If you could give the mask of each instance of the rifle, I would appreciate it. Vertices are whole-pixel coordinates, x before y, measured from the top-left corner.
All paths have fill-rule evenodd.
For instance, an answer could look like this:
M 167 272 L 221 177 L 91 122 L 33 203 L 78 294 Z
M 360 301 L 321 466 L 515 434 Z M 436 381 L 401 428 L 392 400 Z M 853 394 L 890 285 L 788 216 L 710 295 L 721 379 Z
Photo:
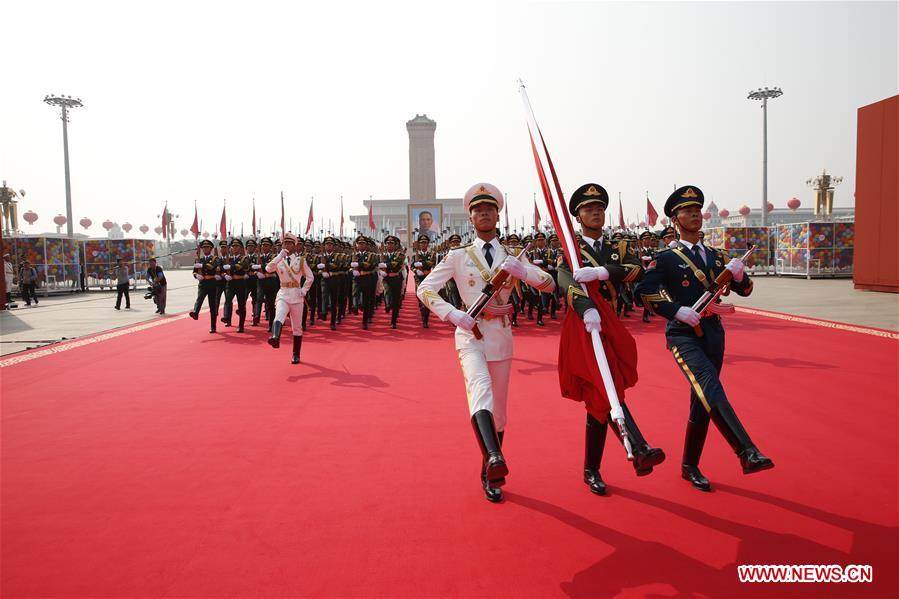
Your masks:
M 730 284 L 733 279 L 733 273 L 729 270 L 725 269 L 718 275 L 713 283 L 694 304 L 691 308 L 698 313 L 701 317 L 713 314 L 726 314 L 733 313 L 735 310 L 734 305 L 717 303 L 720 297 L 724 294 L 728 293 Z M 739 259 L 744 263 L 755 250 L 757 246 L 753 244 L 744 255 Z M 700 324 L 693 328 L 698 337 L 702 337 L 703 333 Z
M 483 288 L 481 294 L 468 310 L 467 313 L 476 320 L 493 298 L 501 291 L 502 287 L 510 275 L 505 270 L 500 269 Z M 530 242 L 527 247 L 517 256 L 519 260 L 535 245 Z M 476 339 L 482 339 L 482 335 L 476 324 L 472 330 Z

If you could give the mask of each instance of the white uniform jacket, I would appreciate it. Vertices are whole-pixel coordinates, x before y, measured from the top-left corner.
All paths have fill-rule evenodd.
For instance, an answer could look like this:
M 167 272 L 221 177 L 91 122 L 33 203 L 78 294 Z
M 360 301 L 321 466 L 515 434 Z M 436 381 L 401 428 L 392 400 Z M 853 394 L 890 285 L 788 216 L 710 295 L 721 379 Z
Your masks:
M 299 293 L 301 288 L 308 291 L 313 283 L 313 273 L 306 261 L 304 254 L 293 254 L 286 256 L 280 252 L 275 258 L 266 265 L 265 270 L 270 273 L 274 272 L 278 274 L 281 286 L 276 298 L 290 304 L 304 302 L 304 294 Z M 305 276 L 305 281 L 301 284 L 301 280 Z
M 454 280 L 464 305 L 460 308 L 464 310 L 478 299 L 484 286 L 500 268 L 508 255 L 518 256 L 522 249 L 505 247 L 495 239 L 490 243 L 494 246 L 492 267 L 488 267 L 483 252 L 484 241 L 477 238 L 475 242 L 451 250 L 420 284 L 417 291 L 418 298 L 444 322 L 454 307 L 442 299 L 438 293 L 450 279 Z M 514 278 L 510 277 L 485 310 L 478 322 L 478 327 L 483 336 L 481 340 L 476 339 L 473 333 L 457 327 L 455 334 L 455 346 L 457 350 L 469 348 L 480 349 L 488 361 L 512 359 L 512 334 L 510 322 L 513 307 L 509 300 L 513 287 Z M 544 293 L 552 292 L 555 286 L 551 276 L 522 256 L 521 261 L 527 272 L 525 283 Z

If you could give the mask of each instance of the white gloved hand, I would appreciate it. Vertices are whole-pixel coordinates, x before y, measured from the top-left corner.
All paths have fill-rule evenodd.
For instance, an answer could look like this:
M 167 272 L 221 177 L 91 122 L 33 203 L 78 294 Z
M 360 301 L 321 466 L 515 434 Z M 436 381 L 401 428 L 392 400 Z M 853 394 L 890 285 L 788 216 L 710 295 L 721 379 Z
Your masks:
M 288 256 L 289 254 L 289 253 L 286 249 L 282 249 L 279 253 L 279 255 L 283 258 Z
M 230 281 L 234 278 L 229 275 L 225 274 L 227 275 L 224 275 L 224 279 L 227 281 Z
M 326 265 L 323 263 L 318 263 L 317 266 L 318 269 L 324 269 Z
M 584 267 L 576 269 L 573 274 L 575 281 L 582 283 L 598 280 L 604 281 L 609 279 L 609 272 L 605 267 L 599 266 L 601 267 Z
M 417 262 L 414 262 L 413 266 L 417 268 L 421 268 L 423 264 L 419 261 L 415 261 Z
M 259 279 L 263 279 L 265 278 L 265 274 L 262 272 L 256 272 L 257 276 Z
M 467 331 L 471 331 L 476 324 L 474 318 L 462 310 L 454 309 L 448 315 L 447 319 L 454 325 Z
M 229 270 L 231 269 L 231 265 L 230 264 L 227 264 L 223 265 L 223 267 L 224 270 Z
M 527 273 L 524 265 L 515 257 L 511 256 L 507 256 L 503 262 L 501 268 L 512 276 L 522 280 L 526 279 Z
M 383 262 L 381 262 L 378 264 L 378 268 L 382 269 L 386 269 L 387 268 L 387 264 Z
M 202 263 L 198 262 L 194 263 L 194 268 L 196 268 L 198 269 L 202 267 Z
M 668 243 L 668 247 L 671 248 L 676 247 L 678 242 L 676 241 L 678 240 L 672 240 L 672 241 Z
M 675 319 L 688 325 L 694 327 L 699 325 L 701 318 L 699 314 L 691 308 L 685 307 L 680 307 L 675 314 Z
M 648 262 L 652 260 L 652 257 L 648 255 L 645 255 L 640 258 L 645 262 Z
M 329 278 L 331 277 L 331 273 L 324 271 L 321 274 L 323 278 Z
M 424 272 L 420 269 L 416 269 L 415 271 L 416 275 L 420 276 L 424 276 Z
M 533 264 L 537 265 L 541 265 L 545 262 L 541 259 L 535 259 L 533 262 Z
M 593 331 L 600 332 L 601 330 L 601 319 L 598 311 L 594 308 L 586 310 L 583 317 L 584 326 L 588 333 L 592 333 Z
M 357 261 L 354 261 L 350 263 L 350 266 L 355 269 L 358 268 L 359 264 Z
M 304 298 L 305 298 L 307 293 L 307 289 L 305 288 L 300 288 L 299 291 L 300 296 Z
M 742 281 L 744 277 L 744 270 L 745 266 L 743 262 L 737 258 L 733 258 L 724 268 L 728 270 L 733 274 L 733 280 L 738 283 Z
M 354 277 L 358 277 L 361 274 L 359 270 L 353 270 L 352 272 Z
M 199 281 L 202 281 L 203 279 L 203 275 L 199 273 L 197 273 L 193 276 Z
M 252 264 L 252 269 L 255 270 L 261 270 L 262 266 L 258 264 L 254 264 L 253 266 Z
M 219 274 L 215 275 L 215 280 L 221 280 L 222 278 Z
M 384 279 L 382 278 L 386 278 L 386 272 L 378 270 L 378 277 Z

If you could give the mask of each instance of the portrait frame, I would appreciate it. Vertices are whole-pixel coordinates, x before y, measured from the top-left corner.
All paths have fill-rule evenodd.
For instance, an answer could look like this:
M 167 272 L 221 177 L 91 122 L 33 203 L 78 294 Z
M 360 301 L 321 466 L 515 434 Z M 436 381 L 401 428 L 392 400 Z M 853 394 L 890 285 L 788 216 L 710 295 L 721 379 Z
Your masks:
M 407 247 L 413 247 L 412 243 L 416 240 L 421 231 L 420 228 L 422 213 L 429 213 L 431 217 L 431 223 L 429 236 L 432 244 L 439 237 L 443 220 L 443 206 L 440 204 L 430 203 L 424 204 L 409 204 L 407 208 Z

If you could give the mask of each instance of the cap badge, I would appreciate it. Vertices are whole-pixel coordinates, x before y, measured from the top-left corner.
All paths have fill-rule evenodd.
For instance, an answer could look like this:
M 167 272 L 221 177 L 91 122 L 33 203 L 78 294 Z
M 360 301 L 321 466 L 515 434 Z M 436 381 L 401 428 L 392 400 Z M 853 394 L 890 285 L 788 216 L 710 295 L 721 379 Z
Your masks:
M 601 193 L 597 190 L 595 186 L 591 185 L 583 194 L 586 198 L 587 197 L 601 196 Z
M 694 191 L 692 187 L 690 187 L 683 193 L 681 197 L 684 198 L 698 198 L 698 194 Z

